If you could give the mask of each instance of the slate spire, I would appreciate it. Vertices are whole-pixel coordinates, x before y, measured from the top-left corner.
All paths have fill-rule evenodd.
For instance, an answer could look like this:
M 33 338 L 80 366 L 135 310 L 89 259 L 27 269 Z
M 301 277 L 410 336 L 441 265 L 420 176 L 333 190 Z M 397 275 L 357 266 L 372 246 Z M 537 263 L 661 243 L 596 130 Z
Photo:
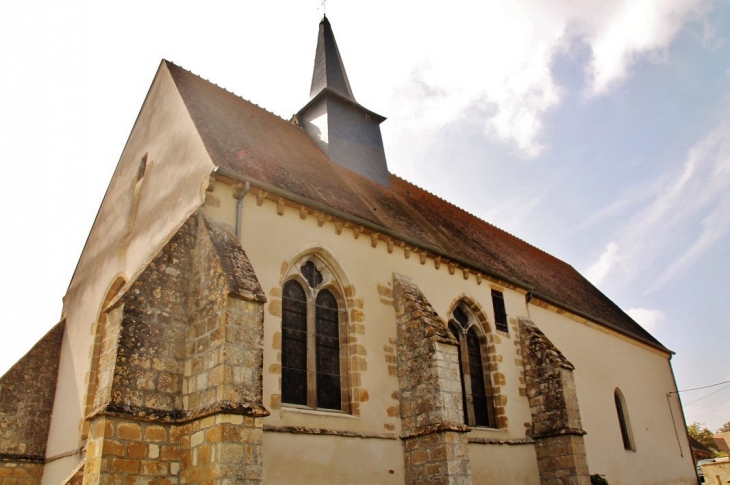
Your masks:
M 319 25 L 319 31 L 311 89 L 309 98 L 313 98 L 318 94 L 326 87 L 349 99 L 355 101 L 349 82 L 330 23 L 325 15 Z
M 310 96 L 310 100 L 297 114 L 295 118 L 322 150 L 333 162 L 370 179 L 386 187 L 390 187 L 390 175 L 387 166 L 381 133 L 379 125 L 385 118 L 365 108 L 355 100 L 329 20 L 325 16 L 320 23 Z

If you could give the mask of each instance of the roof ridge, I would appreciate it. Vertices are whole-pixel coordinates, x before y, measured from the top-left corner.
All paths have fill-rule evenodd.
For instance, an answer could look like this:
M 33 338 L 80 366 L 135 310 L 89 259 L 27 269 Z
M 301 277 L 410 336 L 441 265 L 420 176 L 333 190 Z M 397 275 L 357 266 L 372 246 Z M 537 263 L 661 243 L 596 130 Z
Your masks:
M 504 233 L 525 244 L 525 245 L 538 251 L 574 269 L 573 266 L 544 250 L 505 230 L 478 216 L 469 211 L 438 195 L 433 193 L 428 190 L 413 183 L 391 172 L 390 175 L 418 189 L 456 209 L 478 220 L 495 229 Z
M 182 70 L 232 95 L 243 101 L 248 103 L 258 108 L 284 122 L 291 125 L 290 121 L 258 104 L 250 100 L 245 98 L 241 95 L 222 86 L 182 66 L 163 58 L 162 61 Z

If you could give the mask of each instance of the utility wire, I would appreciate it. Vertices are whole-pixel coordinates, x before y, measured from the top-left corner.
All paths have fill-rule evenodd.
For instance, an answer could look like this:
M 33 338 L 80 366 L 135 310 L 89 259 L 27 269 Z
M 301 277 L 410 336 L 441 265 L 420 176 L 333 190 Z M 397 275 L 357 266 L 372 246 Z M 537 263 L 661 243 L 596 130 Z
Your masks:
M 711 393 L 700 398 L 685 404 L 685 406 L 692 404 L 708 397 L 721 391 L 725 389 L 730 388 L 730 385 L 729 385 Z
M 677 393 L 686 392 L 704 389 L 718 386 L 723 384 L 727 384 L 730 383 L 730 381 L 726 381 L 718 383 L 709 385 L 701 387 L 683 390 L 676 391 L 671 393 Z

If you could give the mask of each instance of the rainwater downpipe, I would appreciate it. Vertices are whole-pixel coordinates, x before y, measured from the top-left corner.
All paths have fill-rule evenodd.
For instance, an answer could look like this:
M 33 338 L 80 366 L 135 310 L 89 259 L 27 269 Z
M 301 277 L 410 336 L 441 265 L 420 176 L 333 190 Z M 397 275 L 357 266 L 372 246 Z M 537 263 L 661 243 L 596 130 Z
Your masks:
M 529 291 L 525 294 L 525 301 L 527 313 L 528 318 L 531 318 L 530 314 L 529 305 L 533 297 L 532 293 L 533 292 Z
M 238 239 L 241 239 L 242 210 L 243 206 L 243 200 L 245 196 L 246 196 L 250 189 L 250 182 L 246 181 L 244 185 L 243 189 L 240 193 L 237 199 L 236 220 L 235 229 L 235 233 Z

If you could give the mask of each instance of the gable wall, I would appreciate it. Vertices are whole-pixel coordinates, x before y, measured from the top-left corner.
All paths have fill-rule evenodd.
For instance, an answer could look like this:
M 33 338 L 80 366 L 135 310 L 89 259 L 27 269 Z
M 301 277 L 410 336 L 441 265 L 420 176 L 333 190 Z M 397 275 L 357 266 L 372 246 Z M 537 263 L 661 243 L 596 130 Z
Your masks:
M 67 322 L 59 373 L 59 387 L 54 406 L 54 416 L 49 435 L 47 456 L 59 455 L 79 448 L 82 444 L 80 434 L 93 341 L 92 330 L 101 310 L 101 303 L 115 278 L 121 274 L 129 281 L 157 252 L 164 242 L 202 201 L 212 164 L 164 63 L 160 68 L 118 164 L 64 301 L 64 312 Z M 57 484 L 77 466 L 80 454 L 47 463 L 43 483 Z M 140 161 L 146 152 L 148 157 L 146 175 L 137 183 Z
M 442 318 L 460 297 L 467 296 L 481 306 L 492 327 L 490 342 L 497 360 L 491 381 L 499 386 L 504 400 L 506 426 L 500 430 L 475 429 L 468 433 L 474 483 L 486 475 L 510 476 L 514 483 L 538 483 L 534 445 L 525 443 L 532 422 L 525 393 L 523 369 L 517 337 L 517 316 L 530 317 L 576 367 L 575 378 L 591 473 L 607 473 L 610 483 L 656 483 L 656 476 L 663 476 L 670 483 L 694 483 L 693 467 L 681 432 L 685 456 L 682 460 L 666 400 L 666 391 L 675 390 L 667 355 L 555 312 L 530 305 L 526 307 L 524 292 L 483 279 L 480 285 L 475 276 L 455 268 L 452 275 L 446 261 L 438 267 L 430 257 L 422 264 L 418 253 L 412 251 L 407 259 L 403 248 L 377 240 L 362 232 L 357 239 L 353 230 L 308 211 L 303 219 L 299 208 L 273 197 L 257 199 L 255 187 L 243 200 L 242 241 L 268 299 L 265 309 L 264 352 L 264 404 L 272 413 L 265 419 L 264 454 L 265 477 L 282 479 L 303 473 L 323 479 L 332 473 L 332 464 L 341 462 L 343 455 L 323 450 L 348 450 L 347 455 L 373 463 L 360 476 L 364 483 L 381 480 L 386 470 L 393 470 L 395 483 L 399 483 L 403 472 L 402 453 L 396 437 L 401 433 L 397 395 L 398 381 L 389 365 L 395 353 L 395 313 L 392 304 L 393 272 L 412 277 Z M 356 360 L 361 386 L 367 397 L 359 403 L 356 416 L 288 409 L 280 403 L 280 288 L 289 263 L 313 247 L 323 248 L 341 267 L 351 285 L 350 325 L 361 325 L 356 343 L 363 348 L 363 358 L 351 356 L 351 371 Z M 231 226 L 235 226 L 235 192 L 226 184 L 216 182 L 204 210 Z M 626 397 L 637 447 L 636 453 L 623 450 L 612 393 L 618 385 Z M 492 287 L 503 290 L 510 324 L 510 334 L 493 331 L 494 316 L 490 292 Z M 282 433 L 284 427 L 317 429 L 361 436 L 359 440 L 330 436 Z M 310 456 L 315 445 L 324 452 L 297 467 L 275 467 L 293 456 Z M 342 464 L 340 480 L 353 483 L 352 468 Z M 678 408 L 672 410 L 680 432 L 682 424 Z M 672 456 L 672 466 L 665 466 L 663 457 Z M 392 450 L 383 456 L 381 450 Z

